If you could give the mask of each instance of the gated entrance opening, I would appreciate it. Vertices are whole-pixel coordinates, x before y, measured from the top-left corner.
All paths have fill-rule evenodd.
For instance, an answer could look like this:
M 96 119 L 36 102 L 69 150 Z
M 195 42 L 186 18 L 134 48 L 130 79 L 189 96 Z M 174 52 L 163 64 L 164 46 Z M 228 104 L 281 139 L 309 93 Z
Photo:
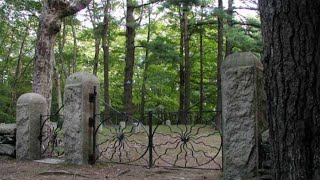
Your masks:
M 96 156 L 95 161 L 104 162 L 120 163 L 144 166 L 149 168 L 159 166 L 186 168 L 195 168 L 221 170 L 222 155 L 221 151 L 222 145 L 221 134 L 213 122 L 216 116 L 221 114 L 213 111 L 205 113 L 200 117 L 197 112 L 163 112 L 159 113 L 149 112 L 147 115 L 148 122 L 142 122 L 137 119 L 115 109 L 107 104 L 111 111 L 110 115 L 105 118 L 100 114 L 100 122 L 95 130 L 94 135 L 98 141 L 95 147 Z
M 40 115 L 40 133 L 38 137 L 40 142 L 41 156 L 41 158 L 60 158 L 64 155 L 63 134 L 62 126 L 64 121 L 63 117 L 60 113 L 63 108 L 63 106 L 61 106 L 55 113 L 48 115 Z

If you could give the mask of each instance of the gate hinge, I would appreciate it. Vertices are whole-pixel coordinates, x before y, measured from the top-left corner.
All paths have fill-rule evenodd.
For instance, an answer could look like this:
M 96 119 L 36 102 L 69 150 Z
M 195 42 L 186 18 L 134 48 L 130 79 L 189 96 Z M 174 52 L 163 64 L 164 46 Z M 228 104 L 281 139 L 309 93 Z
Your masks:
M 93 165 L 95 162 L 95 158 L 94 154 L 89 154 L 88 160 L 89 164 Z
M 90 117 L 89 120 L 89 126 L 90 128 L 94 126 L 94 118 Z
M 92 103 L 93 103 L 95 98 L 95 94 L 93 93 L 89 93 L 89 102 Z

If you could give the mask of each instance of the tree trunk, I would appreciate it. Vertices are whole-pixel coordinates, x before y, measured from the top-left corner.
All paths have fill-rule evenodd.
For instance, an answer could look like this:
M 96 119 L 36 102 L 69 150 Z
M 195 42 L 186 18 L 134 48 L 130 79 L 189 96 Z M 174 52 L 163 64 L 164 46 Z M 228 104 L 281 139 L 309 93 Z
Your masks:
M 230 30 L 232 28 L 233 24 L 233 2 L 235 1 L 231 0 L 228 0 L 227 18 L 227 24 Z M 231 54 L 233 53 L 233 45 L 231 41 L 227 39 L 229 38 L 227 36 L 226 41 L 226 46 L 225 57 L 226 57 Z
M 183 11 L 183 18 L 184 44 L 184 50 L 185 72 L 184 76 L 185 75 L 184 79 L 185 83 L 185 92 L 184 103 L 184 107 L 185 111 L 188 111 L 190 106 L 191 90 L 190 75 L 191 77 L 191 66 L 189 54 L 189 38 L 188 19 L 188 8 L 187 4 L 184 4 Z
M 32 86 L 33 92 L 41 94 L 45 97 L 47 102 L 48 108 L 47 112 L 50 114 L 51 107 L 52 91 L 53 60 L 54 58 L 54 45 L 57 33 L 60 31 L 62 18 L 72 15 L 76 13 L 86 7 L 92 0 L 77 1 L 71 4 L 69 1 L 59 0 L 44 0 L 42 11 L 40 17 L 39 28 L 37 36 L 37 43 L 35 53 L 34 63 L 33 82 Z
M 10 39 L 10 43 L 9 48 L 5 48 L 7 49 L 6 54 L 7 55 L 3 55 L 6 57 L 4 61 L 5 61 L 5 65 L 3 69 L 2 70 L 2 74 L 3 72 L 2 77 L 6 76 L 5 75 L 5 71 L 7 73 L 11 72 L 9 70 L 9 63 L 11 59 L 10 56 L 12 52 L 14 44 L 14 33 L 12 33 L 10 37 L 11 41 Z
M 72 35 L 73 39 L 73 49 L 72 64 L 72 73 L 78 72 L 77 71 L 77 50 L 78 52 L 77 39 L 76 34 L 74 20 L 75 22 L 75 17 L 72 17 L 71 20 Z
M 58 45 L 59 57 L 59 61 L 55 61 L 60 65 L 55 67 L 59 69 L 59 74 L 63 74 L 64 75 L 64 79 L 66 79 L 70 74 L 67 70 L 65 66 L 64 55 L 63 57 L 64 48 L 66 41 L 67 32 L 66 25 L 66 18 L 64 18 L 62 24 L 62 32 L 59 33 L 58 40 Z
M 132 0 L 127 0 L 127 4 L 126 25 L 126 56 L 125 63 L 126 61 L 125 68 L 124 89 L 124 110 L 129 116 L 133 115 L 133 108 L 132 95 L 133 75 L 134 64 L 135 54 L 134 40 L 135 38 L 135 23 L 133 14 L 134 10 L 134 7 L 131 1 Z
M 320 179 L 320 71 L 320 40 L 319 36 L 320 24 L 320 4 L 318 0 L 303 0 L 299 1 L 279 0 L 260 0 L 259 4 L 261 16 L 264 47 L 264 54 L 263 61 L 265 70 L 268 116 L 269 125 L 272 145 L 272 155 L 274 175 L 274 179 L 278 180 L 295 179 L 308 179 L 312 180 Z
M 61 108 L 63 104 L 62 102 L 61 83 L 61 76 L 56 65 L 55 61 L 55 59 L 53 63 L 54 65 L 54 79 L 56 87 L 56 89 L 55 87 L 57 95 L 58 109 L 60 109 Z M 63 111 L 59 111 L 59 115 L 63 115 Z
M 36 47 L 36 52 L 35 56 L 34 65 L 33 81 L 32 88 L 33 92 L 43 95 L 46 99 L 48 107 L 47 114 L 50 114 L 51 107 L 52 91 L 52 80 L 53 68 L 54 50 L 54 46 L 56 35 L 60 29 L 61 19 L 57 18 L 55 14 L 51 14 L 45 7 L 40 17 L 40 27 L 38 33 L 38 41 Z
M 107 105 L 105 105 L 104 119 L 106 120 L 105 122 L 107 123 L 110 116 L 110 108 L 109 104 L 110 104 L 109 85 L 109 41 L 108 36 L 109 32 L 110 10 L 110 0 L 107 0 L 107 3 L 105 4 L 104 11 L 104 18 L 103 22 L 104 24 L 102 32 L 102 47 L 103 51 L 104 67 L 104 100 Z
M 184 81 L 185 75 L 185 70 L 184 61 L 185 63 L 183 56 L 184 58 L 184 39 L 183 22 L 183 18 L 181 10 L 181 8 L 179 8 L 180 22 L 180 53 L 179 51 L 180 57 L 180 63 L 179 76 L 180 80 L 179 85 L 179 122 L 182 122 L 183 120 L 183 116 L 185 108 L 184 109 L 185 89 L 185 79 Z
M 95 53 L 94 58 L 93 73 L 96 77 L 97 75 L 99 62 L 99 58 L 100 48 L 101 38 L 97 36 L 95 38 Z
M 58 109 L 62 107 L 63 103 L 62 102 L 62 94 L 61 79 L 62 79 L 66 79 L 70 74 L 69 70 L 67 71 L 65 66 L 64 55 L 63 57 L 64 48 L 66 40 L 67 33 L 66 26 L 66 18 L 63 19 L 63 24 L 62 33 L 59 33 L 58 40 L 58 44 L 59 58 L 56 60 L 55 58 L 53 64 L 54 71 L 53 74 L 54 81 L 56 88 L 55 88 L 57 96 L 58 108 L 57 106 Z M 63 115 L 63 111 L 59 111 L 59 115 Z M 62 78 L 62 76 L 61 75 L 63 71 L 64 77 L 65 78 Z M 58 67 L 57 65 L 58 63 Z
M 147 72 L 149 64 L 149 51 L 148 47 L 146 48 L 145 57 L 144 67 L 142 83 L 141 93 L 141 97 L 140 106 L 141 104 L 140 113 L 140 119 L 143 123 L 144 122 L 145 108 L 145 102 L 146 92 L 146 88 Z M 149 4 L 148 11 L 148 24 L 147 41 L 147 45 L 150 41 L 151 31 L 151 8 Z
M 200 91 L 200 95 L 199 100 L 200 98 L 199 111 L 199 121 L 202 122 L 203 113 L 204 109 L 204 102 L 203 104 L 204 98 L 204 86 L 203 82 L 204 78 L 204 72 L 203 68 L 204 58 L 203 38 L 204 30 L 203 26 L 200 26 L 200 32 L 199 37 L 200 45 L 199 43 L 200 63 L 200 83 L 199 87 Z M 201 7 L 201 22 L 203 19 L 203 7 Z
M 217 115 L 215 118 L 216 127 L 221 130 L 221 118 L 222 104 L 221 85 L 221 64 L 223 60 L 223 19 L 221 15 L 219 15 L 218 18 L 218 44 L 217 71 L 217 98 L 216 107 Z M 223 8 L 223 2 L 222 0 L 218 0 L 218 7 L 222 12 Z
M 93 28 L 94 40 L 95 48 L 95 52 L 93 64 L 93 73 L 96 77 L 97 75 L 99 62 L 99 58 L 100 48 L 101 38 L 99 32 L 99 28 L 97 24 L 96 20 L 100 19 L 99 18 L 96 12 L 98 11 L 96 7 L 96 2 L 95 4 L 94 0 L 93 0 L 92 7 L 92 9 L 91 10 L 88 6 L 88 10 L 90 18 Z
M 22 65 L 23 61 L 25 44 L 27 37 L 29 34 L 29 26 L 28 24 L 25 30 L 25 35 L 23 37 L 20 48 L 19 52 L 18 59 L 16 67 L 15 75 L 13 84 L 12 85 L 12 102 L 16 102 L 17 98 L 18 90 L 16 89 L 19 89 L 17 85 L 18 85 L 18 81 L 21 76 Z

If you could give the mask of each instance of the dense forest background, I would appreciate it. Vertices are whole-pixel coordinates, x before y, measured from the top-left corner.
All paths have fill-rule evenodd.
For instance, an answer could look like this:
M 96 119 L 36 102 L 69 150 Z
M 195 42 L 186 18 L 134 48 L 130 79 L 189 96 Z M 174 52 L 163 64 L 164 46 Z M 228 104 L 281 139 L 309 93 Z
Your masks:
M 221 61 L 231 52 L 250 51 L 259 56 L 262 52 L 262 46 L 259 16 L 257 10 L 257 1 L 253 0 L 248 1 L 234 0 L 223 1 L 203 0 L 151 0 L 147 1 L 133 0 L 94 0 L 82 11 L 75 16 L 70 16 L 63 19 L 55 44 L 54 53 L 54 69 L 52 89 L 52 113 L 62 106 L 65 80 L 72 73 L 82 71 L 93 72 L 100 80 L 103 100 L 118 109 L 138 117 L 149 111 L 175 111 L 196 110 L 202 112 L 208 110 L 219 110 L 219 91 L 220 87 L 219 72 Z M 0 2 L 0 122 L 15 122 L 15 106 L 17 98 L 24 93 L 32 92 L 32 79 L 39 18 L 42 8 L 41 1 L 27 0 L 5 0 Z M 100 107 L 103 111 L 107 112 L 107 107 Z

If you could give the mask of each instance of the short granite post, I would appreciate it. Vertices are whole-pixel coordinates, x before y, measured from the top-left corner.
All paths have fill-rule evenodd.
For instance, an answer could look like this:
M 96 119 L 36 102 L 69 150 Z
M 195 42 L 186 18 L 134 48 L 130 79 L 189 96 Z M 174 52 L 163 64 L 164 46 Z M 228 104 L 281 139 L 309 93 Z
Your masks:
M 73 74 L 67 78 L 66 83 L 64 94 L 64 121 L 63 125 L 64 133 L 64 142 L 65 162 L 71 164 L 88 164 L 90 160 L 89 156 L 94 159 L 94 148 L 95 144 L 93 136 L 94 130 L 93 125 L 96 129 L 99 122 L 98 118 L 93 114 L 98 114 L 99 110 L 99 88 L 100 86 L 98 78 L 92 74 L 84 72 L 79 72 Z M 94 97 L 94 89 L 96 89 L 96 96 L 95 100 L 91 98 Z M 93 119 L 95 116 L 95 124 L 88 119 Z M 93 126 L 89 127 L 89 122 Z
M 250 179 L 258 176 L 258 170 L 260 166 L 259 159 L 259 146 L 262 132 L 267 129 L 266 116 L 266 97 L 264 91 L 263 68 L 262 64 L 258 58 L 251 53 L 238 53 L 228 56 L 222 65 L 221 75 L 222 85 L 222 114 L 223 150 L 223 169 L 224 179 L 229 180 L 237 179 L 241 180 Z
M 16 158 L 22 160 L 31 160 L 40 159 L 41 155 L 40 139 L 39 138 L 41 126 L 40 123 L 40 115 L 46 114 L 47 108 L 46 99 L 42 95 L 34 93 L 26 93 L 19 97 L 17 101 L 16 112 Z

